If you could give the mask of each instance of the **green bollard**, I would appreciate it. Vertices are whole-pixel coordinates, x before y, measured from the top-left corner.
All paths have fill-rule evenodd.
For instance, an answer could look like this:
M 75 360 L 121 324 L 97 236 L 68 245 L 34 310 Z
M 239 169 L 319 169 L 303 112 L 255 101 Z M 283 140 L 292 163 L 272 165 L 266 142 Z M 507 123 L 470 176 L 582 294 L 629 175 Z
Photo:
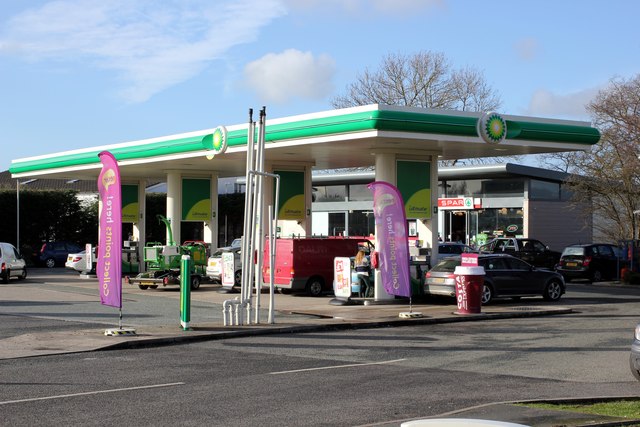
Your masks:
M 189 255 L 182 255 L 181 260 L 181 271 L 180 278 L 181 276 L 180 289 L 180 322 L 183 330 L 189 330 L 190 312 L 190 283 L 191 285 L 190 264 L 191 260 Z

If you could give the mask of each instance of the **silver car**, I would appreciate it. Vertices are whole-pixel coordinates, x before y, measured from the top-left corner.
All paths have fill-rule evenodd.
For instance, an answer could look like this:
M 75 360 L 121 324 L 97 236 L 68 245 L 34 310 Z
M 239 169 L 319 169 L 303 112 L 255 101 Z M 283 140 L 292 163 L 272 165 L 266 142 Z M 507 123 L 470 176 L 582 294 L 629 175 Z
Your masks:
M 633 375 L 640 381 L 640 324 L 638 324 L 635 329 L 634 338 L 631 349 L 630 360 L 630 368 Z
M 0 278 L 3 283 L 9 283 L 11 277 L 15 277 L 20 280 L 27 278 L 27 270 L 25 261 L 16 248 L 11 243 L 0 242 L 0 263 L 1 267 L 0 272 Z
M 241 281 L 242 269 L 242 259 L 240 247 L 227 247 L 218 249 L 208 260 L 206 270 L 206 274 L 212 281 L 220 283 L 222 280 L 222 254 L 225 252 L 232 252 L 234 255 L 234 263 L 235 267 L 234 276 L 234 286 L 239 286 Z

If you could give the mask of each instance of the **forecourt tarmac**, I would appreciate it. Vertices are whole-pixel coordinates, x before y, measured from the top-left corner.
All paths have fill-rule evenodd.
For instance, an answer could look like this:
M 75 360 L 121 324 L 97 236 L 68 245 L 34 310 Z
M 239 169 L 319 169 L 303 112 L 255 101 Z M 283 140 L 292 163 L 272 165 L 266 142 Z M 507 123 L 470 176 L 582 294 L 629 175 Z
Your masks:
M 191 316 L 188 331 L 180 326 L 180 293 L 178 287 L 170 287 L 153 290 L 141 290 L 136 286 L 123 284 L 123 328 L 135 328 L 135 334 L 111 336 L 104 335 L 105 329 L 118 329 L 118 309 L 100 304 L 97 278 L 84 278 L 73 271 L 62 269 L 41 269 L 31 268 L 28 279 L 0 285 L 0 359 L 8 359 L 68 353 L 165 345 L 252 335 L 339 329 L 367 328 L 385 326 L 454 322 L 537 316 L 571 313 L 571 309 L 560 304 L 539 305 L 531 301 L 520 306 L 490 306 L 483 309 L 481 314 L 467 315 L 455 314 L 455 305 L 414 304 L 411 308 L 406 304 L 330 305 L 331 297 L 312 297 L 275 294 L 275 324 L 267 324 L 269 294 L 264 292 L 261 296 L 260 323 L 241 326 L 224 326 L 222 308 L 223 301 L 235 298 L 238 294 L 220 292 L 220 285 L 203 283 L 199 290 L 191 292 Z M 460 410 L 441 416 L 448 418 L 498 420 L 537 426 L 550 425 L 584 426 L 617 421 L 613 418 L 516 406 L 509 401 Z M 400 313 L 422 313 L 419 318 L 401 318 Z
M 316 298 L 299 295 L 283 295 L 276 293 L 274 324 L 268 324 L 269 293 L 262 292 L 259 324 L 255 324 L 252 313 L 252 324 L 240 326 L 224 326 L 222 307 L 223 302 L 238 297 L 238 293 L 222 293 L 220 285 L 203 283 L 199 289 L 191 292 L 191 310 L 188 330 L 183 330 L 180 323 L 180 292 L 177 286 L 140 291 L 137 286 L 123 284 L 122 327 L 135 329 L 135 335 L 104 336 L 105 329 L 118 329 L 119 313 L 118 308 L 100 305 L 97 278 L 85 278 L 70 270 L 32 268 L 26 280 L 1 285 L 0 314 L 40 319 L 37 326 L 30 330 L 27 321 L 23 326 L 6 329 L 0 324 L 0 359 L 86 351 L 109 348 L 122 348 L 165 344 L 239 336 L 308 330 L 350 328 L 451 322 L 570 313 L 572 309 L 558 305 L 539 306 L 531 302 L 522 306 L 487 307 L 478 315 L 455 315 L 456 305 L 409 304 L 331 305 L 329 296 Z M 399 313 L 422 313 L 420 318 L 401 318 Z M 47 328 L 45 320 L 58 323 L 58 327 Z

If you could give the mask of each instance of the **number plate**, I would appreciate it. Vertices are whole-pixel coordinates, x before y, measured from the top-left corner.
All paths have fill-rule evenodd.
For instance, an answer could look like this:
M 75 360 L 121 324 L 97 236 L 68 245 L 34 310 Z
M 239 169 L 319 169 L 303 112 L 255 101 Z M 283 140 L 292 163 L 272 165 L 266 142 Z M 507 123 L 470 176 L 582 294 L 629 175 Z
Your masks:
M 575 262 L 567 262 L 566 265 L 568 267 L 576 267 L 577 265 L 577 263 Z
M 433 283 L 438 284 L 443 284 L 445 283 L 445 279 L 443 278 L 432 278 Z

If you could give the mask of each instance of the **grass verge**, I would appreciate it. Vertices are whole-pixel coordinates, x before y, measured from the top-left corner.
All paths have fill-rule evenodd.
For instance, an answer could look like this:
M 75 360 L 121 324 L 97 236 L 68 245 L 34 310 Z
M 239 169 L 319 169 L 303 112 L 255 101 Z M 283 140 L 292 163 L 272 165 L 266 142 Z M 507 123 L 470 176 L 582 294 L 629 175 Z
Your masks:
M 558 410 L 562 410 L 582 413 L 622 418 L 636 419 L 640 419 L 640 399 L 622 399 L 618 400 L 593 402 L 582 402 L 570 403 L 566 402 L 558 403 L 522 403 L 518 405 L 545 409 Z

